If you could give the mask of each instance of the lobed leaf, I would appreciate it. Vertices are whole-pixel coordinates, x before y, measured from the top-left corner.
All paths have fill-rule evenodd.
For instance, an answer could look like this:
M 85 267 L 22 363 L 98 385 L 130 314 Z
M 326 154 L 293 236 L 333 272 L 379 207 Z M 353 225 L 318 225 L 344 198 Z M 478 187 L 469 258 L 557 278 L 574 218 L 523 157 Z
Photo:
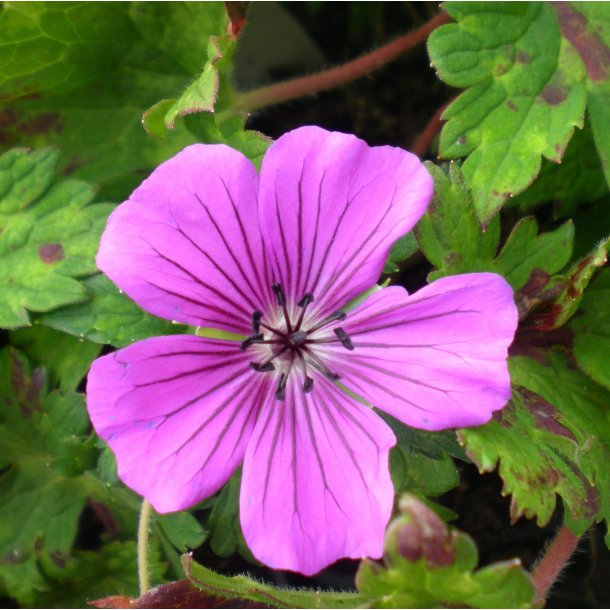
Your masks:
M 101 346 L 55 330 L 49 327 L 38 325 L 10 332 L 10 344 L 17 348 L 33 363 L 40 366 L 46 366 L 50 387 L 59 386 L 60 390 L 65 392 L 76 390 L 86 374 L 92 362 L 99 354 Z
M 123 347 L 136 341 L 153 336 L 179 334 L 185 331 L 185 326 L 155 317 L 139 308 L 134 302 L 118 290 L 114 284 L 104 276 L 99 274 L 85 280 L 84 285 L 88 299 L 83 303 L 61 308 L 39 317 L 39 322 L 60 331 L 97 343 L 106 343 L 118 347 Z
M 82 608 L 84 601 L 99 598 L 111 592 L 119 591 L 125 596 L 136 595 L 138 591 L 138 584 L 136 558 L 136 543 L 132 541 L 114 541 L 104 545 L 98 551 L 75 551 L 72 557 L 66 559 L 61 569 L 49 570 L 49 576 L 54 578 L 54 588 L 38 597 L 39 607 Z M 152 581 L 157 582 L 162 578 L 164 570 L 157 545 L 153 543 L 149 557 Z
M 10 523 L 11 527 L 0 530 L 0 584 L 5 593 L 27 605 L 32 603 L 34 592 L 48 588 L 40 570 L 40 563 L 50 565 L 62 563 L 71 549 L 77 530 L 78 519 L 90 492 L 80 476 L 93 464 L 93 446 L 84 440 L 89 428 L 82 395 L 72 393 L 47 392 L 44 371 L 40 369 L 31 369 L 28 362 L 13 348 L 4 348 L 0 353 L 0 395 L 3 405 L 0 423 L 0 521 Z
M 229 557 L 239 549 L 247 549 L 241 531 L 239 519 L 239 493 L 241 481 L 241 469 L 233 475 L 221 490 L 208 518 L 207 525 L 211 532 L 210 545 L 214 553 L 221 557 Z
M 587 95 L 585 65 L 568 41 L 562 38 L 558 20 L 550 4 L 539 2 L 482 2 L 478 3 L 450 2 L 443 7 L 458 23 L 443 26 L 432 33 L 428 42 L 430 57 L 441 79 L 454 87 L 468 88 L 442 115 L 447 121 L 441 134 L 440 151 L 444 158 L 468 157 L 463 166 L 464 176 L 472 191 L 476 214 L 482 225 L 487 225 L 508 198 L 523 191 L 539 174 L 542 157 L 559 162 L 576 126 L 582 128 Z
M 580 56 L 586 68 L 587 74 L 588 112 L 591 121 L 595 143 L 608 184 L 610 185 L 610 113 L 608 102 L 610 95 L 610 11 L 605 3 L 575 3 L 553 2 L 552 4 L 557 16 L 564 39 L 569 42 L 576 54 Z
M 222 60 L 225 53 L 225 45 L 212 36 L 208 46 L 208 59 L 201 73 L 194 82 L 190 84 L 180 97 L 166 112 L 164 120 L 167 129 L 173 129 L 177 117 L 200 112 L 214 112 L 220 84 L 219 70 L 216 64 Z
M 539 176 L 529 188 L 510 201 L 510 205 L 518 208 L 521 213 L 526 212 L 546 203 L 553 203 L 553 217 L 558 218 L 567 217 L 575 213 L 578 206 L 605 198 L 604 204 L 608 204 L 608 187 L 598 157 L 592 153 L 594 145 L 590 123 L 582 130 L 576 130 L 568 146 L 560 164 L 543 160 Z
M 476 219 L 471 195 L 458 165 L 452 162 L 447 173 L 430 163 L 426 165 L 435 182 L 435 193 L 429 208 L 414 229 L 415 236 L 425 256 L 437 269 L 428 274 L 430 280 L 448 275 L 471 272 L 490 271 L 502 274 L 515 290 L 521 290 L 534 275 L 542 273 L 549 275 L 562 269 L 570 261 L 574 236 L 574 226 L 570 220 L 552 232 L 538 234 L 538 224 L 532 216 L 521 219 L 513 228 L 500 252 L 496 256 L 500 238 L 499 218 L 494 219 L 483 231 Z
M 493 472 L 497 467 L 504 483 L 503 494 L 511 495 L 510 515 L 513 522 L 522 516 L 536 518 L 539 526 L 547 525 L 557 506 L 557 495 L 561 496 L 568 506 L 583 506 L 588 498 L 585 482 L 571 470 L 574 466 L 569 456 L 574 455 L 575 449 L 571 433 L 556 422 L 556 412 L 552 406 L 535 394 L 516 390 L 510 404 L 503 409 L 501 413 L 485 426 L 461 430 L 459 434 L 466 447 L 468 454 L 482 472 Z
M 607 469 L 603 466 L 610 458 L 610 413 L 607 408 L 610 398 L 610 393 L 590 380 L 571 365 L 565 356 L 549 350 L 543 362 L 520 356 L 510 359 L 511 378 L 516 387 L 511 406 L 504 409 L 492 422 L 480 428 L 464 429 L 460 433 L 469 454 L 482 471 L 492 471 L 498 462 L 505 492 L 511 494 L 511 516 L 514 520 L 521 516 L 536 517 L 539 525 L 546 525 L 556 506 L 556 494 L 562 498 L 566 511 L 567 522 L 576 533 L 582 534 L 591 523 L 610 517 L 610 491 Z
M 0 142 L 9 144 L 16 141 L 31 146 L 39 146 L 41 142 L 57 144 L 62 148 L 59 165 L 63 173 L 101 184 L 106 197 L 118 200 L 124 199 L 151 169 L 195 140 L 182 126 L 176 127 L 164 143 L 149 137 L 142 127 L 140 118 L 145 110 L 159 100 L 173 95 L 182 90 L 203 65 L 209 35 L 223 33 L 226 20 L 222 3 L 121 3 L 106 7 L 101 3 L 85 3 L 38 5 L 65 21 L 78 10 L 93 12 L 98 16 L 94 22 L 89 18 L 73 22 L 74 37 L 85 38 L 88 29 L 95 27 L 101 32 L 114 31 L 113 36 L 121 36 L 116 49 L 125 48 L 120 61 L 113 61 L 117 51 L 108 53 L 101 44 L 90 48 L 87 53 L 77 56 L 78 61 L 94 66 L 103 65 L 105 71 L 91 70 L 86 80 L 75 80 L 65 89 L 46 91 L 44 83 L 36 81 L 26 96 L 9 104 L 0 115 Z M 24 58 L 24 69 L 35 70 L 36 55 L 27 54 Z M 125 28 L 115 27 L 116 19 L 126 21 Z M 7 33 L 0 21 L 0 33 L 3 38 Z M 0 63 L 0 79 L 7 68 Z
M 104 204 L 89 205 L 93 197 L 93 190 L 83 182 L 70 180 L 54 183 L 53 171 L 59 152 L 49 148 L 30 154 L 24 149 L 13 149 L 0 157 L 0 304 L 0 327 L 15 328 L 29 325 L 30 319 L 27 311 L 44 312 L 66 304 L 86 299 L 86 290 L 78 279 L 96 273 L 94 258 L 98 240 L 112 206 Z
M 366 559 L 361 562 L 356 579 L 357 590 L 371 598 L 369 607 L 382 608 L 436 608 L 440 607 L 499 608 L 530 608 L 534 595 L 534 586 L 529 576 L 522 568 L 519 560 L 496 563 L 475 571 L 478 560 L 477 549 L 470 537 L 460 531 L 448 528 L 436 514 L 412 496 L 406 495 L 401 498 L 399 505 L 402 514 L 389 525 L 386 534 L 383 564 Z

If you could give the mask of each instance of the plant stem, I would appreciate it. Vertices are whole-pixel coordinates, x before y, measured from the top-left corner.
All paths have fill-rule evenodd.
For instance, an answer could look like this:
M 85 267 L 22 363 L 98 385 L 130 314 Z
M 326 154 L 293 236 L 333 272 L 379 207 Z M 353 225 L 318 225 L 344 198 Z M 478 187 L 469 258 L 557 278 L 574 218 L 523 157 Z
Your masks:
M 150 522 L 152 507 L 145 499 L 143 499 L 140 512 L 138 531 L 138 543 L 137 547 L 138 567 L 138 572 L 140 595 L 144 594 L 150 590 L 149 544 Z
M 429 21 L 416 30 L 404 35 L 372 52 L 335 68 L 323 71 L 316 74 L 296 78 L 272 85 L 256 89 L 243 93 L 236 93 L 234 100 L 234 108 L 239 111 L 251 111 L 261 107 L 279 103 L 343 85 L 351 81 L 368 74 L 390 62 L 415 46 L 425 41 L 430 33 L 438 27 L 450 21 L 448 14 L 442 11 Z
M 453 99 L 440 106 L 428 122 L 424 129 L 410 147 L 409 150 L 414 154 L 421 158 L 425 156 L 429 149 L 434 138 L 441 129 L 442 125 L 441 116 L 444 111 L 453 100 Z
M 557 534 L 535 566 L 532 572 L 532 576 L 536 590 L 536 594 L 534 604 L 541 604 L 546 598 L 550 589 L 576 549 L 581 538 L 575 534 L 564 525 L 559 530 Z

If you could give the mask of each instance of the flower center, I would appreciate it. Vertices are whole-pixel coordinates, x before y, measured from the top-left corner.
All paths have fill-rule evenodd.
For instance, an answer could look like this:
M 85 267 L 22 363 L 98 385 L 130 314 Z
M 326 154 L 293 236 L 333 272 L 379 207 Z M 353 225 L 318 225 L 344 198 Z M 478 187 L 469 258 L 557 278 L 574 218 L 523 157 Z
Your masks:
M 286 383 L 295 365 L 303 371 L 303 391 L 307 393 L 313 389 L 314 381 L 308 374 L 310 367 L 317 370 L 333 381 L 339 380 L 339 375 L 333 372 L 316 352 L 315 347 L 322 344 L 339 342 L 348 350 L 354 349 L 351 339 L 342 327 L 333 328 L 335 336 L 316 337 L 316 332 L 331 324 L 346 318 L 345 312 L 338 310 L 318 321 L 309 321 L 306 326 L 304 322 L 307 307 L 314 301 L 314 296 L 308 292 L 298 301 L 297 306 L 300 310 L 295 319 L 291 319 L 283 289 L 278 283 L 272 286 L 284 318 L 280 323 L 268 324 L 263 319 L 263 313 L 257 310 L 252 313 L 252 334 L 239 347 L 243 351 L 255 345 L 269 345 L 269 353 L 264 359 L 250 362 L 251 369 L 263 373 L 276 371 L 276 364 L 280 363 L 280 374 L 275 396 L 279 400 L 284 400 Z

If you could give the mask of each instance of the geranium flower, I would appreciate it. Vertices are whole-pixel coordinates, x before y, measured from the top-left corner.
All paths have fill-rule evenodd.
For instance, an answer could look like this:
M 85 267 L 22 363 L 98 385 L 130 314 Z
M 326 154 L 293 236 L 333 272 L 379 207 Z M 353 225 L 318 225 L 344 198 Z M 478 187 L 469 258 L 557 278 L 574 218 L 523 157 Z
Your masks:
M 367 402 L 411 426 L 431 430 L 483 424 L 510 396 L 506 357 L 518 319 L 510 286 L 498 275 L 483 273 L 442 278 L 411 296 L 400 286 L 375 291 L 350 310 L 349 302 L 376 283 L 392 243 L 412 228 L 428 206 L 433 187 L 429 174 L 414 155 L 393 147 L 369 147 L 356 137 L 307 126 L 284 135 L 267 150 L 260 174 L 242 154 L 224 145 L 192 145 L 158 167 L 109 218 L 97 259 L 100 269 L 145 310 L 164 318 L 241 335 L 236 341 L 184 335 L 149 338 L 94 361 L 88 380 L 88 408 L 95 429 L 117 455 L 119 477 L 162 513 L 187 509 L 217 491 L 243 463 L 239 514 L 244 536 L 255 557 L 269 566 L 310 575 L 342 557 L 380 556 L 394 495 L 387 459 L 396 437 Z

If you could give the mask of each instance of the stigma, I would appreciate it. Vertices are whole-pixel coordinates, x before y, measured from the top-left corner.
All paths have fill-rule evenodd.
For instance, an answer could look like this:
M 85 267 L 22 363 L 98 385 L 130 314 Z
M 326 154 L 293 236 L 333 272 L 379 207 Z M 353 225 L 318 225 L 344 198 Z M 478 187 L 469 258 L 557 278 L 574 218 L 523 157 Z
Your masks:
M 336 381 L 341 377 L 329 367 L 319 353 L 319 348 L 322 344 L 338 343 L 348 350 L 354 350 L 353 341 L 342 327 L 333 327 L 333 334 L 326 334 L 321 337 L 318 332 L 346 318 L 346 312 L 338 310 L 319 320 L 306 320 L 306 310 L 314 301 L 314 295 L 306 292 L 296 304 L 297 315 L 290 317 L 289 307 L 284 290 L 280 284 L 274 283 L 272 287 L 280 314 L 274 322 L 267 321 L 261 311 L 255 310 L 252 314 L 251 335 L 239 345 L 243 352 L 254 346 L 267 346 L 264 350 L 256 350 L 258 354 L 264 353 L 264 357 L 250 362 L 250 367 L 255 371 L 261 373 L 273 373 L 279 378 L 274 397 L 278 400 L 285 400 L 286 386 L 291 377 L 298 376 L 302 378 L 302 391 L 309 394 L 314 388 L 314 379 L 310 374 L 312 368 L 316 370 L 332 381 Z

